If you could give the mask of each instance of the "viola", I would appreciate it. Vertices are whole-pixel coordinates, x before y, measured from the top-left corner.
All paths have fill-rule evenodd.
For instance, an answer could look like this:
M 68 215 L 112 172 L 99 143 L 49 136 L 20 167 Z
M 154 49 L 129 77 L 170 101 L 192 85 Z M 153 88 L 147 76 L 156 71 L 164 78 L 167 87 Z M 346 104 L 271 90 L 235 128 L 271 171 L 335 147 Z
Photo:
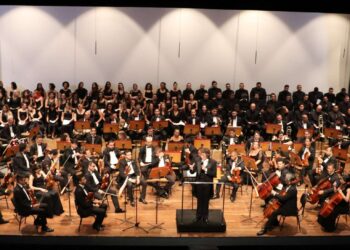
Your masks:
M 332 183 L 327 179 L 329 178 L 325 178 L 321 180 L 312 188 L 311 193 L 309 193 L 307 197 L 308 197 L 308 202 L 310 202 L 312 204 L 316 204 L 319 200 L 320 196 L 319 198 L 318 192 L 322 190 L 328 189 L 332 187 Z
M 233 183 L 237 183 L 237 184 L 241 183 L 240 169 L 236 169 L 234 170 L 233 170 L 231 178 L 231 182 Z
M 109 174 L 107 173 L 105 173 L 102 179 L 100 188 L 103 190 L 107 189 L 107 188 L 109 184 Z
M 31 204 L 34 205 L 38 203 L 38 201 L 35 196 L 34 191 L 32 189 L 28 189 L 27 192 L 31 200 Z
M 273 188 L 277 186 L 277 185 L 281 183 L 279 176 L 275 173 L 272 173 L 266 181 L 260 185 L 258 185 L 258 193 L 260 198 L 264 200 L 270 195 Z
M 187 165 L 191 164 L 190 155 L 190 153 L 186 152 L 185 153 L 185 164 Z
M 53 188 L 55 183 L 54 176 L 55 169 L 53 167 L 55 166 L 53 165 L 48 173 L 45 182 L 46 180 L 46 185 L 47 189 L 51 189 Z
M 337 191 L 328 199 L 324 202 L 322 207 L 320 210 L 319 215 L 325 218 L 329 216 L 334 210 L 334 209 L 343 199 L 343 198 L 342 194 L 338 191 Z M 340 188 L 344 188 L 344 184 L 345 185 L 349 184 L 349 182 L 342 184 Z
M 304 159 L 302 161 L 302 166 L 304 167 L 308 167 L 309 165 L 309 161 L 308 160 L 310 156 L 310 153 L 308 152 L 306 152 L 304 156 Z

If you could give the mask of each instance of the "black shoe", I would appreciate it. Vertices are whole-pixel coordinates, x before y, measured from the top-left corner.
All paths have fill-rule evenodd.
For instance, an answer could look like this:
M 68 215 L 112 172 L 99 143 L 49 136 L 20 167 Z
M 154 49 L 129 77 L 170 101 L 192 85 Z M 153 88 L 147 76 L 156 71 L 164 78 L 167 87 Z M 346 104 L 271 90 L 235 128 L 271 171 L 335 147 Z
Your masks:
M 237 196 L 230 196 L 230 201 L 233 202 L 235 201 L 236 197 Z
M 257 233 L 258 237 L 259 236 L 263 235 L 267 233 L 267 229 L 265 228 L 262 229 L 258 232 Z
M 0 222 L 0 224 L 6 224 L 10 222 L 7 220 L 1 219 Z
M 145 200 L 140 198 L 139 201 L 140 202 L 144 204 L 148 204 L 149 203 Z
M 99 232 L 100 230 L 101 232 L 101 226 L 94 225 L 92 226 L 93 228 L 94 229 Z
M 133 208 L 135 206 L 135 202 L 133 201 L 131 201 L 130 204 Z
M 45 232 L 54 232 L 54 229 L 50 228 L 46 226 L 44 227 L 42 227 L 42 231 Z
M 115 208 L 115 213 L 124 213 L 126 212 L 122 209 L 121 208 L 117 208 L 116 210 Z

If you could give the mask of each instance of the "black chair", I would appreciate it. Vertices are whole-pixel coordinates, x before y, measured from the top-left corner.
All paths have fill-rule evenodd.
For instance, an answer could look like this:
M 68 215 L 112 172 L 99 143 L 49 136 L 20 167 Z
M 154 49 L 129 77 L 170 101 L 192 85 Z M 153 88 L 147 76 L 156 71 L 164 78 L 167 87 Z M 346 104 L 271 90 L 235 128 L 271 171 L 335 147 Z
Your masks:
M 8 209 L 9 209 L 8 200 L 8 198 L 10 194 L 6 193 L 0 195 L 0 200 L 5 200 L 7 208 Z
M 280 226 L 280 231 L 281 231 L 284 225 L 284 224 L 286 217 L 296 217 L 298 227 L 298 231 L 301 232 L 301 225 L 299 215 L 300 217 L 299 212 L 295 215 L 281 215 L 280 218 L 279 222 Z
M 336 221 L 335 228 L 337 228 L 340 218 L 342 215 L 345 216 L 346 225 L 348 221 L 347 219 L 349 215 L 350 216 L 349 212 L 350 212 L 350 211 L 346 211 L 348 212 L 342 213 L 341 213 L 337 216 Z
M 78 213 L 78 206 L 75 200 L 75 206 L 78 214 L 80 218 L 80 224 L 79 222 L 78 232 L 80 232 L 80 227 L 81 229 L 82 222 L 84 218 L 89 218 L 87 217 L 93 216 L 95 219 L 95 215 L 93 214 L 88 215 L 84 216 L 82 216 L 82 215 Z
M 19 231 L 20 231 L 23 220 L 25 224 L 26 222 L 26 218 L 30 216 L 32 216 L 35 222 L 36 218 L 36 216 L 32 214 L 31 215 L 27 215 L 19 214 L 18 211 L 14 198 L 12 198 L 11 201 L 14 207 L 15 217 L 16 221 L 17 220 L 19 224 Z M 37 227 L 36 225 L 36 229 L 38 229 Z

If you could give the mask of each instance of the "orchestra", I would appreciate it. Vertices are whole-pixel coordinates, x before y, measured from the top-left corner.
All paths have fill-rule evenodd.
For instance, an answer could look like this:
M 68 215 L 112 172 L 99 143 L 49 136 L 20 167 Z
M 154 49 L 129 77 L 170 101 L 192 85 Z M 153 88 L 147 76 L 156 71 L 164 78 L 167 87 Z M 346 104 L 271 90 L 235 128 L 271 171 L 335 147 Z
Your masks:
M 85 88 L 84 82 L 80 82 L 77 88 L 71 87 L 69 82 L 64 82 L 58 91 L 52 82 L 47 90 L 40 83 L 33 92 L 28 89 L 20 91 L 14 82 L 10 91 L 2 87 L 0 97 L 0 164 L 8 166 L 6 174 L 1 170 L 0 196 L 4 195 L 13 196 L 18 214 L 25 216 L 36 214 L 35 226 L 41 226 L 43 232 L 53 232 L 47 225 L 47 220 L 65 213 L 62 196 L 73 193 L 78 214 L 82 217 L 96 215 L 93 229 L 99 231 L 104 229 L 103 220 L 110 209 L 105 202 L 112 199 L 114 213 L 126 213 L 120 206 L 120 199 L 124 194 L 126 202 L 137 209 L 137 202 L 141 203 L 140 210 L 145 209 L 148 195 L 172 201 L 176 183 L 187 188 L 186 181 L 190 181 L 193 195 L 197 201 L 195 223 L 209 224 L 209 205 L 212 199 L 224 199 L 225 185 L 230 187 L 229 201 L 232 206 L 241 198 L 237 193 L 240 186 L 249 185 L 263 204 L 258 209 L 267 221 L 257 235 L 264 235 L 279 225 L 279 216 L 298 215 L 298 197 L 302 197 L 311 208 L 317 210 L 317 222 L 326 231 L 335 231 L 337 216 L 348 212 L 350 196 L 348 162 L 349 155 L 350 107 L 349 95 L 343 91 L 335 96 L 332 89 L 324 95 L 316 88 L 307 94 L 299 84 L 295 92 L 290 90 L 287 84 L 282 91 L 268 94 L 259 81 L 250 92 L 241 82 L 235 91 L 228 82 L 222 92 L 217 82 L 213 81 L 209 90 L 203 83 L 196 91 L 189 82 L 183 91 L 175 81 L 169 91 L 165 82 L 161 83 L 158 89 L 148 82 L 142 90 L 135 82 L 129 92 L 122 83 L 114 84 L 108 81 L 103 87 L 94 82 L 89 90 Z M 207 128 L 218 128 L 221 134 L 206 134 Z M 0 225 L 7 222 L 0 211 Z M 175 150 L 170 150 L 171 144 L 177 145 Z M 173 154 L 180 155 L 175 163 Z M 135 194 L 139 190 L 139 196 L 136 201 Z M 203 140 L 209 140 L 209 145 L 204 144 Z M 213 154 L 217 149 L 222 155 Z

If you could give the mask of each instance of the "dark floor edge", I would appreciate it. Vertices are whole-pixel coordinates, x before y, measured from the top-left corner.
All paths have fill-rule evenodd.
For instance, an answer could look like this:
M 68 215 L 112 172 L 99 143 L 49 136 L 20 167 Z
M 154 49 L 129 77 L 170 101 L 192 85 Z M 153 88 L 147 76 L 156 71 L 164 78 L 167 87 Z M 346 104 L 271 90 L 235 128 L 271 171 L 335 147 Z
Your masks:
M 281 237 L 114 237 L 92 236 L 20 236 L 10 236 L 0 235 L 0 245 L 25 245 L 29 244 L 42 245 L 58 245 L 86 246 L 90 245 L 111 246 L 168 246 L 169 244 L 181 246 L 194 245 L 227 246 L 240 245 L 238 246 L 271 245 L 300 246 L 311 245 L 346 245 L 350 244 L 350 236 L 305 236 L 301 237 L 297 236 Z

